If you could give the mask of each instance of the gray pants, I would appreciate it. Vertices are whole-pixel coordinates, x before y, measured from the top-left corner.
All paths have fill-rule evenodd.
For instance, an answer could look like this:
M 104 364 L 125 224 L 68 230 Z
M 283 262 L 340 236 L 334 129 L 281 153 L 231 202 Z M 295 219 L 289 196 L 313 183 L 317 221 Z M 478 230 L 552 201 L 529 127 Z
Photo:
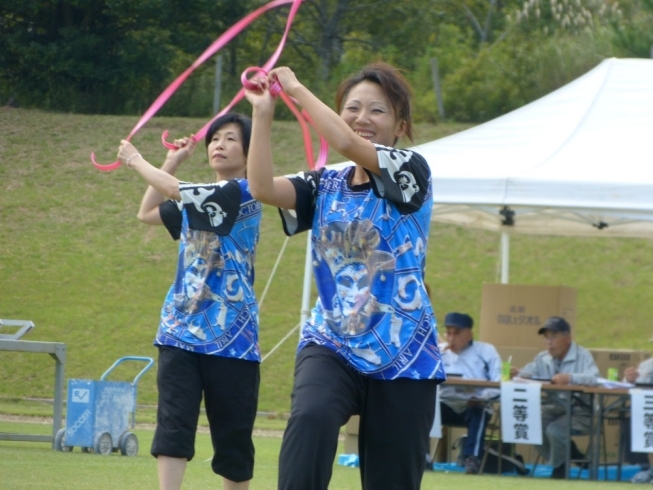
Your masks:
M 555 468 L 565 463 L 566 453 L 566 441 L 570 439 L 570 431 L 566 422 L 566 413 L 564 409 L 560 407 L 548 407 L 542 406 L 542 415 L 543 444 L 536 446 L 536 449 L 541 456 L 546 459 L 551 466 Z M 590 418 L 589 414 L 583 412 L 575 413 L 572 410 L 571 425 L 571 435 L 588 434 L 590 430 Z

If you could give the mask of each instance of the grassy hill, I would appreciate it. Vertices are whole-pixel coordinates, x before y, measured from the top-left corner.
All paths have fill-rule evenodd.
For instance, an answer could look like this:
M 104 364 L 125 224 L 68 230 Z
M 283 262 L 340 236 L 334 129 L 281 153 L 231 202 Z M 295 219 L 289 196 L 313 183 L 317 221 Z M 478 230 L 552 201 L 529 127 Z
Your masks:
M 66 378 L 98 378 L 118 358 L 127 355 L 157 356 L 152 343 L 162 301 L 172 279 L 177 245 L 162 227 L 147 227 L 134 218 L 145 186 L 139 175 L 123 167 L 114 172 L 100 173 L 91 164 L 89 156 L 93 150 L 101 163 L 113 162 L 120 139 L 126 136 L 138 119 L 133 117 L 85 116 L 0 108 L 0 318 L 32 320 L 37 327 L 24 339 L 65 342 L 67 346 Z M 519 284 L 567 285 L 578 289 L 577 341 L 589 347 L 648 348 L 653 314 L 652 241 L 629 239 L 597 239 L 515 236 L 511 242 L 511 283 Z M 433 224 L 427 273 L 439 321 L 450 309 L 464 310 L 478 318 L 482 283 L 497 282 L 499 236 L 492 233 Z M 264 356 L 299 322 L 306 236 L 290 238 L 261 307 L 261 346 Z M 48 356 L 0 351 L 0 398 L 52 397 L 53 362 Z M 262 364 L 260 410 L 282 412 L 288 411 L 296 336 L 292 336 Z M 162 161 L 165 154 L 159 140 L 162 130 L 171 130 L 171 138 L 197 131 L 206 121 L 198 119 L 154 118 L 132 140 L 149 161 Z M 285 240 L 276 211 L 266 206 L 257 261 L 257 293 L 260 299 Z M 299 125 L 289 121 L 274 123 L 275 158 L 279 174 L 305 169 Z M 212 179 L 203 151 L 198 151 L 177 175 L 184 180 L 205 181 Z M 418 142 L 428 141 L 466 128 L 462 125 L 444 124 L 436 126 L 418 125 Z M 149 373 L 139 382 L 139 403 L 156 403 L 155 373 Z M 120 367 L 111 379 L 131 380 L 141 365 Z M 341 160 L 337 154 L 330 154 L 331 163 Z

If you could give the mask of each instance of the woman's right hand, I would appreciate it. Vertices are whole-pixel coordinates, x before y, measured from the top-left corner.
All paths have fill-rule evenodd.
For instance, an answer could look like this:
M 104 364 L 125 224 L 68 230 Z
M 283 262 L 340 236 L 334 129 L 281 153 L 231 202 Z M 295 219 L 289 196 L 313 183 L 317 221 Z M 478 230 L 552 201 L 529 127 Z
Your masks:
M 270 92 L 269 88 L 268 79 L 260 76 L 256 76 L 250 81 L 253 85 L 253 88 L 249 89 L 245 88 L 245 96 L 252 106 L 256 113 L 260 115 L 268 113 L 270 118 L 274 112 L 275 98 Z
M 126 140 L 121 140 L 117 155 L 117 158 L 120 163 L 130 168 L 132 168 L 135 159 L 142 157 L 134 145 L 130 142 Z
M 181 138 L 173 140 L 176 147 L 169 150 L 168 151 L 166 159 L 177 165 L 190 157 L 193 153 L 197 144 L 192 135 L 188 137 Z

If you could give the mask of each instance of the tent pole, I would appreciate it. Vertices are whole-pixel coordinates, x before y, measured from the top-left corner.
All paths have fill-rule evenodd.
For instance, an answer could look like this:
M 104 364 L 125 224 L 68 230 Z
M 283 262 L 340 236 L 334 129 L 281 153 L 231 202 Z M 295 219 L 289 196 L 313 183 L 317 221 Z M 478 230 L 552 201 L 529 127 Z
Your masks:
M 307 234 L 307 241 L 305 257 L 305 264 L 303 288 L 301 312 L 300 313 L 300 334 L 301 332 L 301 328 L 310 315 L 310 298 L 311 290 L 312 268 L 311 239 L 313 233 L 309 230 Z
M 501 283 L 505 284 L 509 283 L 509 265 L 510 245 L 510 241 L 509 234 L 505 232 L 502 232 L 501 239 Z

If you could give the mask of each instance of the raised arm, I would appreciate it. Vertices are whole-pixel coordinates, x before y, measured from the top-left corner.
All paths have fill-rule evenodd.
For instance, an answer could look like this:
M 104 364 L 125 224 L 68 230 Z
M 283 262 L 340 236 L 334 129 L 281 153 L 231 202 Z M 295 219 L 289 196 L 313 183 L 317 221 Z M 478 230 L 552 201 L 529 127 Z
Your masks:
M 191 138 L 184 138 L 174 141 L 178 149 L 169 150 L 161 169 L 157 168 L 146 161 L 134 146 L 125 140 L 121 142 L 118 153 L 118 160 L 128 167 L 137 170 L 149 185 L 144 194 L 137 216 L 139 220 L 147 224 L 156 225 L 163 225 L 159 212 L 159 206 L 167 199 L 180 200 L 179 181 L 174 175 L 180 163 L 191 156 L 197 143 Z
M 300 83 L 290 68 L 286 67 L 280 67 L 271 71 L 269 76 L 270 80 L 278 80 L 285 93 L 296 99 L 302 107 L 306 110 L 313 120 L 317 130 L 327 141 L 332 148 L 341 155 L 375 174 L 380 175 L 377 153 L 374 144 L 356 134 L 341 117 Z
M 246 96 L 252 105 L 252 131 L 250 145 L 247 158 L 247 177 L 251 193 L 253 197 L 263 203 L 275 206 L 284 209 L 295 209 L 296 203 L 296 192 L 290 180 L 284 177 L 274 177 L 274 171 L 271 146 L 271 128 L 274 112 L 274 97 L 270 95 L 265 83 L 262 82 L 257 90 L 246 90 Z

